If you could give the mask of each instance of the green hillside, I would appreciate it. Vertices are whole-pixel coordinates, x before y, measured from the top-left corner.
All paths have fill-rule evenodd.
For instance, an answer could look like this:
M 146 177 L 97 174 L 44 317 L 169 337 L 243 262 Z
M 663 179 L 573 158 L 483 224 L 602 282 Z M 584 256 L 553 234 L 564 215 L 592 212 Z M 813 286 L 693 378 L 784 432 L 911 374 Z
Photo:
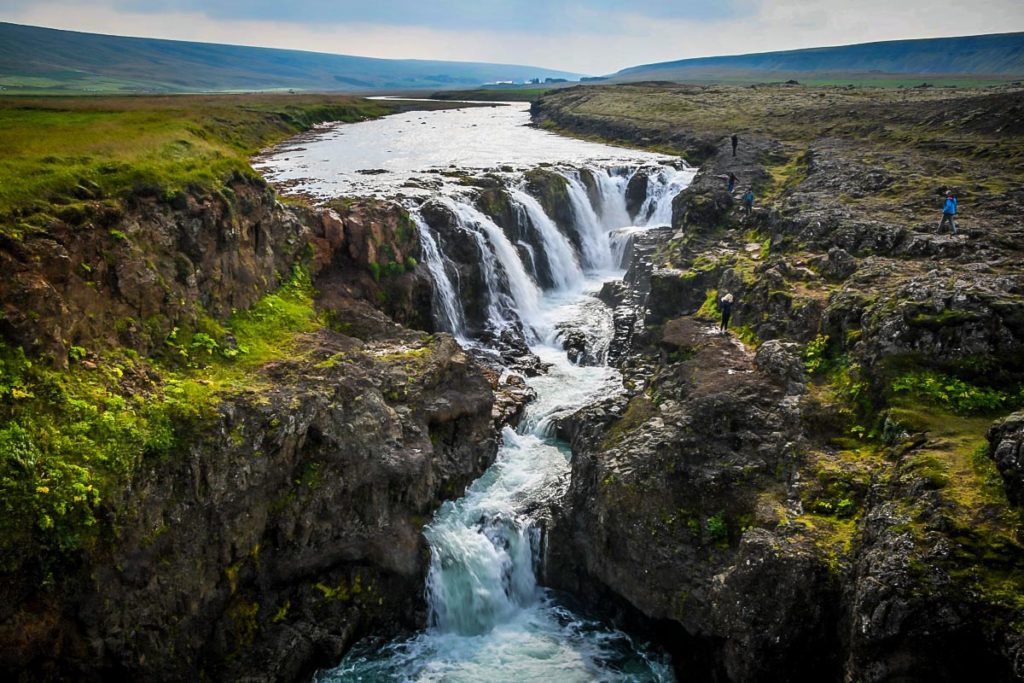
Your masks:
M 926 78 L 929 82 L 957 84 L 991 79 L 1006 80 L 1024 77 L 1024 32 L 991 35 L 879 42 L 845 46 L 690 59 L 637 66 L 622 70 L 610 77 L 616 80 L 641 81 L 645 80 L 741 82 L 755 80 L 797 78 L 802 82 L 875 81 L 874 85 L 907 84 Z
M 28 92 L 80 93 L 85 92 L 195 92 L 291 89 L 325 91 L 353 91 L 466 88 L 489 82 L 509 80 L 522 81 L 533 78 L 577 78 L 576 74 L 529 66 L 479 63 L 413 60 L 393 60 L 275 49 L 101 35 L 26 26 L 0 22 L 0 87 L 9 93 Z

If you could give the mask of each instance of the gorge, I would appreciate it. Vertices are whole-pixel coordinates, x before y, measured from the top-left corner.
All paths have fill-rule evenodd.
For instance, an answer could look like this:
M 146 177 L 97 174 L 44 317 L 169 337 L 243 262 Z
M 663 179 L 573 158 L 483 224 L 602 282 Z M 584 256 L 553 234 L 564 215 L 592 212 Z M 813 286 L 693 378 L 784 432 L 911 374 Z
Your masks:
M 780 85 L 745 88 L 636 84 L 569 88 L 544 95 L 530 107 L 360 103 L 364 109 L 297 114 L 292 104 L 268 110 L 260 126 L 300 120 L 307 131 L 269 148 L 215 186 L 134 187 L 126 200 L 84 181 L 42 213 L 21 207 L 0 241 L 4 418 L 3 598 L 0 604 L 0 669 L 24 680 L 361 680 L 900 681 L 1021 680 L 1024 561 L 1021 526 L 1024 383 L 1020 90 L 886 92 Z M 932 204 L 952 182 L 970 210 L 958 235 L 934 234 Z M 227 134 L 218 120 L 177 134 L 175 154 Z M 730 171 L 758 197 L 749 216 L 725 185 Z M 724 292 L 736 296 L 731 333 L 716 331 Z M 53 419 L 70 438 L 58 440 L 37 416 Z M 728 136 L 739 129 L 741 145 L 731 156 Z
M 472 109 L 409 115 L 317 133 L 262 158 L 259 165 L 270 178 L 289 182 L 293 191 L 350 194 L 355 191 L 402 194 L 420 233 L 421 251 L 434 283 L 433 318 L 438 328 L 454 334 L 466 348 L 497 355 L 496 371 L 527 386 L 533 398 L 520 419 L 518 433 L 505 426 L 495 464 L 457 501 L 446 504 L 424 531 L 432 550 L 427 585 L 430 628 L 417 636 L 379 648 L 377 644 L 358 646 L 337 669 L 319 674 L 315 680 L 501 680 L 543 678 L 556 672 L 568 680 L 672 680 L 669 666 L 636 647 L 628 636 L 572 612 L 558 596 L 538 587 L 537 574 L 543 566 L 543 523 L 565 494 L 569 465 L 567 446 L 556 438 L 557 423 L 590 402 L 620 394 L 620 377 L 605 365 L 613 332 L 611 309 L 595 297 L 604 282 L 618 279 L 636 230 L 671 222 L 671 202 L 694 174 L 669 158 L 560 139 L 529 128 L 524 104 L 497 110 Z M 385 139 L 393 149 L 368 159 L 360 150 L 377 147 Z M 579 365 L 569 362 L 564 347 L 571 342 Z M 400 134 L 426 125 L 426 134 Z M 373 165 L 372 176 L 353 166 Z M 294 177 L 313 170 L 314 180 Z

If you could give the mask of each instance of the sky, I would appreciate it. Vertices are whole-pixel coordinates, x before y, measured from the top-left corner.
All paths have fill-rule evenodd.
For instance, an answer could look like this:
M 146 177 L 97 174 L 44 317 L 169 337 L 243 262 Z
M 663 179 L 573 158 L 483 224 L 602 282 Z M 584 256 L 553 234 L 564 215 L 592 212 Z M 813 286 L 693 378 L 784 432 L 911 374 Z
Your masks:
M 607 74 L 629 66 L 694 57 L 847 44 L 883 40 L 1024 31 L 1024 0 L 419 0 L 165 0 L 157 3 L 138 0 L 0 0 L 0 21 L 100 33 L 296 49 L 373 57 L 439 59 L 526 64 L 595 75 Z

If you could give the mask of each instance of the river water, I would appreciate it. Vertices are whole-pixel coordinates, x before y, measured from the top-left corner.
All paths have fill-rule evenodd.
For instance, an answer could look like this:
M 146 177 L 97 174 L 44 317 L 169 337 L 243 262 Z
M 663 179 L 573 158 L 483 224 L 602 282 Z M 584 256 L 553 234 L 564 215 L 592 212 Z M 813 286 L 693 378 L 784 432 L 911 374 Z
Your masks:
M 606 280 L 620 278 L 630 234 L 671 221 L 671 199 L 690 182 L 694 173 L 673 158 L 565 138 L 530 127 L 527 105 L 407 113 L 352 125 L 326 127 L 268 152 L 257 163 L 268 179 L 314 197 L 383 196 L 406 203 L 419 228 L 423 259 L 435 283 L 433 319 L 468 347 L 486 348 L 510 333 L 521 337 L 549 371 L 526 380 L 537 394 L 516 431 L 506 427 L 495 464 L 457 500 L 444 503 L 424 532 L 432 552 L 426 591 L 431 623 L 422 632 L 382 647 L 360 642 L 335 669 L 317 672 L 316 683 L 351 681 L 559 681 L 672 681 L 671 668 L 663 657 L 606 623 L 573 611 L 554 593 L 538 585 L 540 535 L 536 511 L 565 495 L 570 467 L 569 448 L 554 437 L 554 421 L 597 399 L 621 390 L 620 374 L 602 362 L 612 334 L 611 311 L 594 296 Z M 487 304 L 475 321 L 460 297 L 460 270 L 451 257 L 453 240 L 468 240 L 478 251 Z M 541 166 L 563 176 L 572 219 L 558 223 L 527 190 L 523 173 Z M 479 208 L 464 176 L 484 174 L 500 180 L 516 214 L 516 224 L 501 226 Z M 560 342 L 561 329 L 582 331 L 594 365 L 571 364 Z M 640 173 L 643 201 L 627 202 L 627 189 Z M 442 230 L 423 217 L 439 213 L 448 217 Z

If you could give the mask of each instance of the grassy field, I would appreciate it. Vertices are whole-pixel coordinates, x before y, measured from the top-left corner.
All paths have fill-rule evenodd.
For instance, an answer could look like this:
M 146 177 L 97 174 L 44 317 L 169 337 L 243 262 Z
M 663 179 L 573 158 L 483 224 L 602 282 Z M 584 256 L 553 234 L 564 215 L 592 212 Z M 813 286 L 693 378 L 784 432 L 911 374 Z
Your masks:
M 39 224 L 54 205 L 85 198 L 114 198 L 145 188 L 158 188 L 160 192 L 173 192 L 190 186 L 211 188 L 233 173 L 252 174 L 248 158 L 260 149 L 326 120 L 355 121 L 387 114 L 394 105 L 352 97 L 320 95 L 193 96 L 64 98 L 0 98 L 0 202 L 0 223 L 4 232 Z
M 1003 77 L 976 75 L 894 74 L 877 74 L 856 72 L 844 73 L 757 72 L 722 72 L 680 71 L 682 72 L 660 74 L 652 72 L 621 78 L 612 78 L 611 83 L 631 83 L 658 80 L 665 80 L 680 84 L 703 85 L 767 85 L 784 83 L 791 80 L 805 86 L 906 89 L 924 86 L 942 88 L 978 88 L 1019 83 L 1017 77 Z

